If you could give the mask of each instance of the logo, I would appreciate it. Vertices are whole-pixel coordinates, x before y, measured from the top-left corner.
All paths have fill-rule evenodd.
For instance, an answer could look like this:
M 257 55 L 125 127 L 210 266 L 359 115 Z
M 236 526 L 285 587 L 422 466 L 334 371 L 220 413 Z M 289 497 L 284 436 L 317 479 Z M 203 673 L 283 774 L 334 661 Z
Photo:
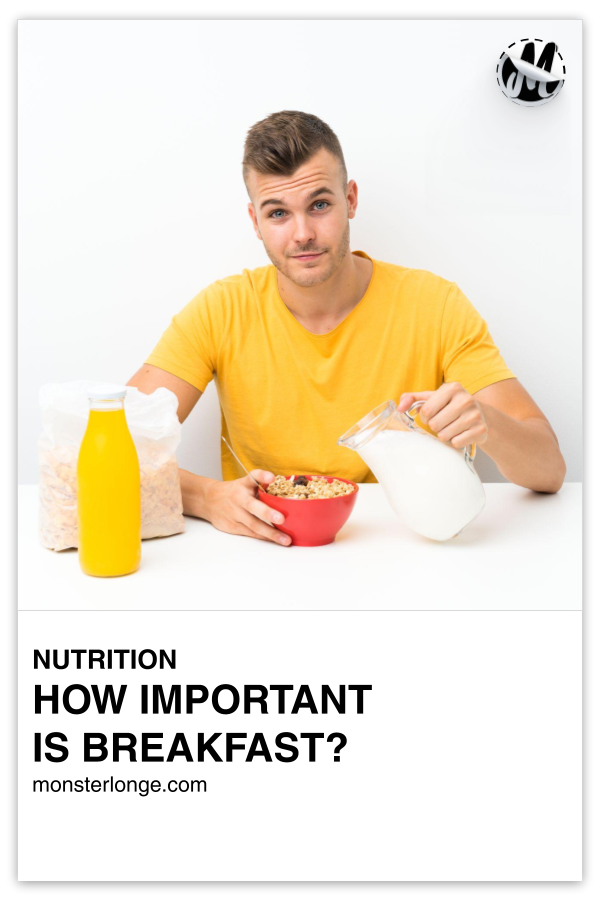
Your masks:
M 555 42 L 545 42 L 541 39 L 524 38 L 511 44 L 501 55 L 496 68 L 497 80 L 504 95 L 517 104 L 527 106 L 539 106 L 548 102 L 556 96 L 563 87 L 566 71 L 563 58 Z

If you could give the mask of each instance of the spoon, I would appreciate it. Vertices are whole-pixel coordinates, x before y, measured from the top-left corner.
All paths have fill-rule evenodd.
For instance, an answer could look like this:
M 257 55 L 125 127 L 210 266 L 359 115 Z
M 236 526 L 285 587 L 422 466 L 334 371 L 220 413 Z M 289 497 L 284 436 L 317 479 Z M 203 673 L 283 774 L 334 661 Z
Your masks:
M 233 450 L 231 446 L 224 436 L 222 436 L 222 439 L 240 466 L 263 493 L 266 493 L 265 489 L 262 486 L 251 474 L 246 468 Z

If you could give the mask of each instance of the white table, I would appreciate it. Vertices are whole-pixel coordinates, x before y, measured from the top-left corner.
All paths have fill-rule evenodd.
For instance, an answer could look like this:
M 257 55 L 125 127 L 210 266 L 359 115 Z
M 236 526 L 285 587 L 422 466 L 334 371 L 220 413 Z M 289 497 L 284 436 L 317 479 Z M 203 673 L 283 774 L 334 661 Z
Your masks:
M 432 542 L 411 532 L 392 512 L 379 485 L 361 484 L 355 510 L 333 544 L 317 548 L 283 547 L 264 542 L 223 534 L 205 522 L 187 517 L 185 534 L 143 542 L 141 570 L 131 577 L 99 580 L 81 574 L 76 551 L 52 552 L 41 547 L 37 537 L 37 486 L 19 487 L 19 609 L 24 610 L 519 610 L 581 610 L 581 484 L 570 483 L 555 495 L 539 495 L 509 484 L 485 484 L 487 502 L 483 513 L 457 538 L 445 543 Z
M 582 485 L 566 483 L 558 494 L 535 494 L 511 484 L 485 484 L 487 504 L 480 516 L 458 537 L 444 543 L 426 540 L 408 529 L 392 512 L 378 484 L 363 484 L 353 513 L 333 544 L 322 547 L 287 547 L 225 534 L 199 519 L 186 518 L 186 533 L 143 542 L 140 571 L 125 578 L 95 579 L 82 574 L 75 549 L 55 553 L 39 545 L 37 526 L 37 486 L 27 485 L 18 488 L 19 530 L 19 609 L 133 609 L 295 610 L 474 609 L 581 609 Z

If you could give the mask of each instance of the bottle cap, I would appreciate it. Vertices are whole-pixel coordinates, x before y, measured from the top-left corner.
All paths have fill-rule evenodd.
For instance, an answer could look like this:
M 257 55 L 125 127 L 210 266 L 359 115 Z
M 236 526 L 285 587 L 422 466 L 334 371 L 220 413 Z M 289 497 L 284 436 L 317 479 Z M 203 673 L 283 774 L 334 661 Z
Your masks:
M 114 385 L 108 386 L 104 388 L 100 385 L 93 385 L 88 391 L 88 399 L 93 401 L 108 400 L 115 400 L 124 399 L 126 396 L 126 388 L 116 389 Z

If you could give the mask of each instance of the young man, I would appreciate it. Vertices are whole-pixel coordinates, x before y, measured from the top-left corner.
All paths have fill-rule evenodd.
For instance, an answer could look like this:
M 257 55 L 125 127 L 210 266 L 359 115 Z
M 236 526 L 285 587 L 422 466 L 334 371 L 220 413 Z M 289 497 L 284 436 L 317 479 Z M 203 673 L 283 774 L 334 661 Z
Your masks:
M 475 442 L 495 461 L 505 478 L 542 493 L 560 490 L 566 467 L 548 420 L 503 361 L 482 319 L 456 285 L 425 271 L 373 260 L 363 251 L 350 251 L 349 221 L 357 212 L 357 184 L 348 179 L 342 149 L 334 132 L 316 116 L 286 110 L 270 116 L 250 128 L 245 145 L 243 173 L 250 200 L 247 211 L 272 264 L 222 279 L 204 289 L 176 316 L 147 361 L 129 382 L 148 394 L 163 385 L 179 396 L 179 418 L 184 421 L 214 376 L 221 406 L 223 433 L 247 468 L 258 459 L 271 471 L 254 470 L 255 477 L 268 484 L 277 472 L 339 475 L 359 482 L 375 480 L 358 455 L 337 446 L 337 439 L 362 416 L 387 399 L 399 398 L 402 412 L 418 399 L 426 400 L 418 415 L 442 439 L 459 449 Z M 206 519 L 222 531 L 289 544 L 289 538 L 277 529 L 283 518 L 260 501 L 249 477 L 239 478 L 239 468 L 223 444 L 223 482 L 181 471 L 184 513 Z

